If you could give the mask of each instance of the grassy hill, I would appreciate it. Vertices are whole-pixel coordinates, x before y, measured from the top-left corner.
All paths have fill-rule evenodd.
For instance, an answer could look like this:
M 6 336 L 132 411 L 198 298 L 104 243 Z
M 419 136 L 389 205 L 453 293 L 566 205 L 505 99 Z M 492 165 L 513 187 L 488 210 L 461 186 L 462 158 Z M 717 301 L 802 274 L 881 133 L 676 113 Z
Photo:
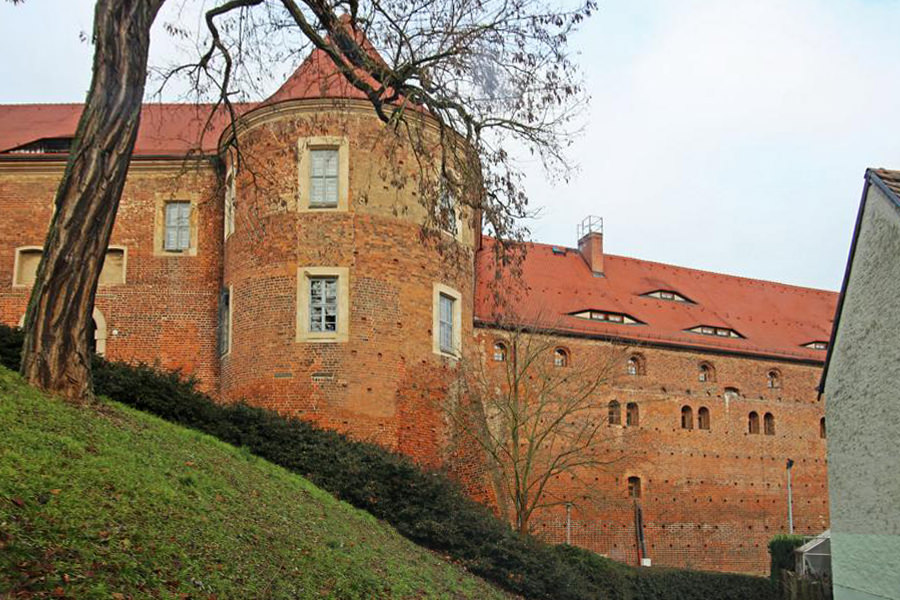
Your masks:
M 18 376 L 0 366 L 0 594 L 21 592 L 23 597 L 88 598 L 175 598 L 220 599 L 333 598 L 449 598 L 509 598 L 495 588 L 415 545 L 369 515 L 340 502 L 298 476 L 212 438 L 112 402 L 100 412 L 78 409 L 44 396 L 25 385 Z

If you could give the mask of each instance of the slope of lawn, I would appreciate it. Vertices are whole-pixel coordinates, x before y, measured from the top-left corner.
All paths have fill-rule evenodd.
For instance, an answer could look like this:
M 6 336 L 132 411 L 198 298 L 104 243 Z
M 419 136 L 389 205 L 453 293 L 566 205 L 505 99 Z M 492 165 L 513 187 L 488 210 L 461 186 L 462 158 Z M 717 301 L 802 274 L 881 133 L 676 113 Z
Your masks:
M 406 540 L 375 518 L 339 501 L 298 476 L 215 439 L 112 402 L 99 411 L 75 408 L 28 388 L 17 375 L 0 366 L 0 597 L 107 598 L 196 598 L 200 599 L 355 598 L 509 598 L 491 586 Z

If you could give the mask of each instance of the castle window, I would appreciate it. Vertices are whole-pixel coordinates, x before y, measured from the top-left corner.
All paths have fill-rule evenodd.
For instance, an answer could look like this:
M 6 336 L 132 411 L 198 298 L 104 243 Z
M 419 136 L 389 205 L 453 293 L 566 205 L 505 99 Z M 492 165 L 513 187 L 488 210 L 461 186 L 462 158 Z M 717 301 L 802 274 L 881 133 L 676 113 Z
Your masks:
M 781 388 L 781 378 L 780 373 L 777 369 L 773 369 L 768 371 L 767 376 L 767 386 L 771 389 Z
M 508 354 L 508 350 L 506 345 L 503 341 L 495 342 L 493 349 L 493 360 L 496 362 L 506 362 Z
M 699 365 L 698 374 L 698 380 L 705 383 L 714 382 L 716 378 L 715 377 L 715 371 L 711 364 L 703 362 Z
M 336 332 L 338 316 L 338 277 L 312 277 L 310 281 L 309 313 L 310 318 L 309 327 L 309 332 Z
M 189 249 L 191 241 L 191 228 L 190 224 L 191 208 L 191 203 L 182 201 L 174 201 L 165 203 L 165 221 L 164 250 L 178 252 Z
M 639 414 L 639 408 L 636 402 L 629 402 L 626 406 L 626 426 L 639 426 L 640 421 Z
M 634 317 L 628 314 L 608 311 L 591 309 L 572 313 L 570 315 L 580 318 L 617 324 L 639 325 L 643 323 Z
M 13 283 L 17 286 L 28 286 L 33 284 L 36 278 L 36 274 L 42 255 L 42 248 L 38 247 L 17 248 L 15 257 L 14 274 Z
M 628 488 L 628 497 L 637 499 L 641 497 L 641 481 L 639 477 L 632 476 L 628 478 L 627 482 Z
M 627 359 L 626 364 L 626 373 L 631 376 L 639 376 L 645 374 L 645 364 L 642 356 L 638 354 L 634 354 Z
M 693 303 L 692 301 L 680 294 L 671 290 L 657 290 L 643 294 L 643 296 L 669 301 L 673 301 L 687 303 Z
M 433 351 L 438 354 L 455 358 L 459 357 L 461 349 L 461 326 L 462 322 L 461 305 L 461 297 L 458 291 L 436 282 L 433 287 L 433 321 L 432 325 L 433 345 Z
M 230 166 L 226 174 L 224 208 L 224 236 L 226 240 L 234 233 L 235 215 L 236 187 L 235 175 L 233 170 Z
M 441 183 L 438 199 L 435 205 L 435 219 L 441 230 L 451 235 L 456 235 L 458 231 L 458 221 L 455 198 L 444 182 Z
M 724 390 L 724 396 L 726 400 L 730 401 L 737 400 L 740 396 L 740 392 L 738 388 L 732 387 L 726 387 Z
M 710 410 L 706 407 L 700 407 L 698 411 L 698 429 L 703 430 L 710 430 Z
M 764 418 L 764 431 L 765 435 L 775 436 L 775 421 L 774 416 L 770 413 L 765 413 Z
M 339 160 L 339 150 L 334 148 L 310 150 L 310 207 L 320 207 L 333 208 L 338 206 L 338 200 L 339 174 L 338 170 Z
M 346 138 L 329 136 L 304 137 L 298 140 L 299 171 L 298 208 L 301 212 L 312 211 L 345 211 L 348 207 L 349 185 L 349 145 Z
M 702 325 L 691 328 L 685 331 L 711 336 L 733 338 L 740 338 L 744 337 L 736 331 L 730 328 L 720 327 Z
M 755 411 L 749 412 L 748 423 L 748 433 L 753 434 L 760 434 L 760 428 L 759 415 Z
M 559 367 L 564 367 L 568 366 L 569 362 L 569 358 L 568 351 L 563 348 L 556 348 L 554 351 L 554 366 Z
M 349 270 L 344 267 L 308 267 L 298 269 L 297 318 L 297 342 L 346 342 L 348 338 L 349 316 Z
M 826 438 L 826 424 L 825 417 L 821 417 L 823 418 L 820 418 L 819 427 L 819 436 L 822 440 Z
M 615 400 L 611 400 L 608 405 L 608 425 L 621 425 L 621 410 L 619 402 Z
M 222 289 L 220 293 L 219 308 L 219 321 L 218 325 L 219 339 L 218 349 L 220 357 L 226 355 L 231 351 L 231 329 L 232 325 L 231 296 L 231 288 L 227 287 Z
M 99 285 L 120 285 L 126 283 L 126 252 L 125 248 L 108 248 L 106 254 L 99 278 Z
M 690 406 L 685 405 L 681 409 L 681 428 L 685 430 L 693 430 L 693 415 L 692 410 Z

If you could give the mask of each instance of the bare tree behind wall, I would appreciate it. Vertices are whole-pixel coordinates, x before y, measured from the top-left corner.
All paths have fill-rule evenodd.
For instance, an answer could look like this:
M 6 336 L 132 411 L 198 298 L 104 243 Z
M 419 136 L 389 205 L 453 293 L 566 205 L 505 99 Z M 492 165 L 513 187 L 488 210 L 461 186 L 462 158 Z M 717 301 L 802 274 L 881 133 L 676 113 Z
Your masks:
M 515 318 L 496 323 L 496 333 L 485 346 L 485 354 L 468 357 L 460 371 L 460 395 L 449 403 L 446 411 L 462 443 L 470 443 L 482 451 L 488 462 L 501 513 L 521 532 L 528 532 L 536 514 L 556 506 L 603 502 L 607 491 L 592 485 L 597 470 L 610 467 L 629 458 L 616 451 L 622 446 L 623 437 L 632 435 L 634 430 L 609 427 L 609 404 L 611 391 L 623 375 L 629 350 L 626 346 L 611 343 L 599 344 L 576 354 L 560 346 L 559 337 L 547 329 L 524 326 Z
M 164 31 L 198 56 L 158 70 L 167 85 L 184 76 L 193 101 L 211 103 L 210 122 L 223 113 L 236 133 L 241 110 L 234 101 L 262 100 L 261 86 L 274 65 L 286 65 L 315 48 L 325 53 L 342 76 L 371 103 L 374 113 L 395 133 L 412 132 L 411 122 L 427 113 L 437 124 L 441 141 L 438 160 L 423 161 L 432 176 L 420 178 L 432 191 L 421 196 L 437 223 L 448 218 L 445 209 L 434 209 L 443 192 L 484 217 L 487 233 L 504 240 L 520 240 L 526 232 L 520 220 L 530 214 L 518 157 L 523 155 L 540 160 L 550 177 L 566 177 L 572 172 L 564 154 L 573 132 L 573 118 L 586 101 L 579 74 L 567 51 L 569 37 L 596 8 L 593 0 L 580 0 L 568 6 L 537 0 L 440 0 L 425 3 L 394 0 L 368 2 L 308 0 L 168 0 L 174 11 L 161 20 Z M 92 400 L 88 332 L 98 280 L 134 146 L 146 81 L 150 31 L 164 0 L 97 0 L 93 33 L 93 78 L 56 201 L 56 206 L 28 310 L 22 372 L 32 384 L 79 402 Z M 180 16 L 198 5 L 204 10 L 201 31 L 186 29 Z

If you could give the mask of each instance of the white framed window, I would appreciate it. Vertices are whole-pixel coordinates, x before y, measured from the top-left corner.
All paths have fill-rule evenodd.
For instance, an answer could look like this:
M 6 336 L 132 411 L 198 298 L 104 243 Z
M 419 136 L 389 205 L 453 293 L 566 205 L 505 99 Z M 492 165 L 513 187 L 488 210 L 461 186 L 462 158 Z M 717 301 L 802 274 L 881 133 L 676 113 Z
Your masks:
M 440 283 L 435 283 L 433 289 L 433 323 L 432 327 L 433 339 L 433 351 L 438 354 L 455 358 L 459 357 L 461 353 L 461 326 L 462 320 L 461 297 L 458 291 Z
M 310 150 L 310 208 L 317 208 L 323 207 L 334 208 L 338 207 L 339 171 L 339 150 L 335 148 L 315 148 Z
M 349 269 L 345 267 L 308 267 L 298 269 L 297 316 L 297 341 L 306 342 L 347 342 L 349 335 Z
M 190 221 L 191 213 L 191 203 L 187 201 L 173 201 L 165 203 L 165 217 L 164 250 L 171 252 L 180 252 L 189 249 L 191 245 L 191 225 Z
M 219 320 L 218 329 L 219 333 L 218 346 L 219 355 L 224 356 L 230 354 L 232 343 L 232 286 L 222 288 L 220 292 L 219 311 Z
M 224 207 L 224 238 L 227 240 L 229 236 L 234 233 L 236 190 L 236 183 L 234 170 L 230 166 L 226 173 Z
M 18 287 L 30 286 L 34 283 L 38 266 L 42 257 L 42 246 L 31 246 L 29 247 L 21 247 L 16 249 L 14 261 L 13 286 Z
M 349 145 L 346 138 L 333 136 L 302 137 L 298 141 L 298 210 L 302 212 L 307 211 L 344 211 L 348 210 L 349 186 Z

